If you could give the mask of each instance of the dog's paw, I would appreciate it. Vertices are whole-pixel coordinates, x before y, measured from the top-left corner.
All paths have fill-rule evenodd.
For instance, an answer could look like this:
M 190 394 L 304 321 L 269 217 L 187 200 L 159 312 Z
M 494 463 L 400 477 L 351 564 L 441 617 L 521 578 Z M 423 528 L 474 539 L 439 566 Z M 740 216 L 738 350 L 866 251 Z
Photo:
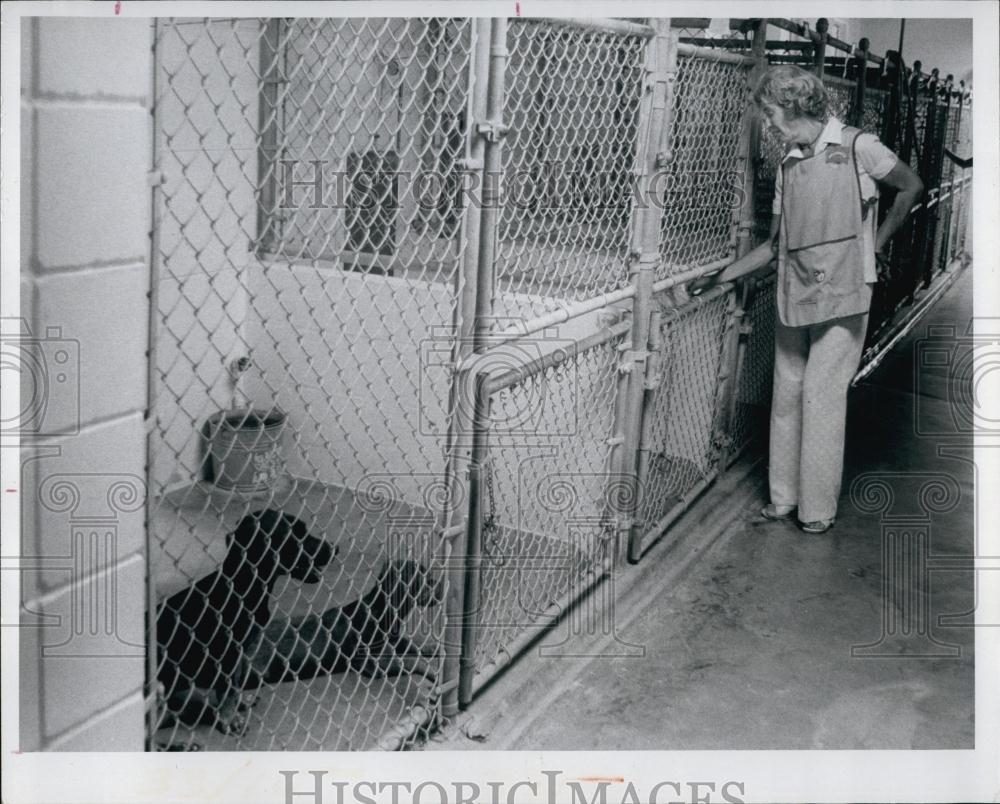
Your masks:
M 216 726 L 217 730 L 227 735 L 241 737 L 246 734 L 250 720 L 248 716 L 243 712 L 237 712 L 225 720 L 220 720 Z
M 237 707 L 237 712 L 243 713 L 247 712 L 255 706 L 260 701 L 260 696 L 252 691 L 243 691 L 240 695 Z
M 155 750 L 163 752 L 199 752 L 204 750 L 203 744 L 193 741 L 189 742 L 158 742 Z

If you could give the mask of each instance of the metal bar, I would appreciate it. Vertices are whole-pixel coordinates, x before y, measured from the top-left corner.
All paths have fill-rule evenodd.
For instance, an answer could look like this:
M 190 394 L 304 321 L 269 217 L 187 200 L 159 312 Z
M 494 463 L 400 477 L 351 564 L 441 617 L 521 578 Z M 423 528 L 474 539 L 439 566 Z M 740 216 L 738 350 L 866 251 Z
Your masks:
M 472 456 L 469 471 L 469 498 L 468 519 L 469 523 L 465 564 L 464 609 L 461 624 L 462 631 L 460 664 L 457 693 L 459 707 L 465 709 L 472 697 L 472 684 L 475 673 L 475 653 L 480 625 L 482 569 L 482 496 L 484 485 L 484 473 L 490 471 L 487 440 L 489 427 L 489 404 L 488 375 L 478 374 L 475 378 Z
M 677 41 L 677 54 L 687 57 L 695 57 L 725 63 L 741 65 L 751 65 L 755 63 L 755 58 L 749 55 L 733 53 L 723 50 L 695 45 Z
M 877 369 L 884 357 L 891 352 L 896 345 L 912 331 L 926 313 L 958 278 L 965 266 L 960 260 L 955 260 L 946 272 L 946 277 L 937 285 L 921 298 L 918 304 L 911 308 L 907 316 L 880 339 L 869 351 L 872 356 L 865 359 L 863 365 L 851 381 L 851 387 L 855 386 Z
M 746 356 L 749 333 L 745 331 L 744 322 L 758 279 L 754 274 L 738 282 L 736 310 L 738 325 L 733 336 L 735 344 L 732 355 L 731 381 L 733 391 L 729 395 L 721 427 L 730 440 L 720 458 L 720 464 L 724 471 L 735 460 L 731 451 L 732 425 L 735 418 L 739 386 Z M 749 156 L 758 153 L 761 133 L 758 115 L 748 115 L 745 127 L 747 138 L 747 174 L 744 184 L 744 202 L 740 218 L 741 237 L 738 243 L 737 257 L 742 257 L 751 250 L 753 245 L 751 235 L 755 225 L 756 207 L 754 200 L 754 189 L 756 182 L 756 161 Z M 753 39 L 753 51 L 756 63 L 749 76 L 752 85 L 767 68 L 766 39 L 767 21 L 762 19 L 755 27 Z
M 144 419 L 146 426 L 146 453 L 145 457 L 146 493 L 144 516 L 146 607 L 146 674 L 143 695 L 154 704 L 146 707 L 146 724 L 145 747 L 148 752 L 154 750 L 153 739 L 159 715 L 156 704 L 158 687 L 157 680 L 158 661 L 156 637 L 156 613 L 157 603 L 153 562 L 154 549 L 152 533 L 151 489 L 152 463 L 155 446 L 154 428 L 156 412 L 158 318 L 160 273 L 160 222 L 161 184 L 154 183 L 149 198 L 151 212 L 150 261 L 148 300 L 147 394 Z M 151 24 L 153 66 L 150 84 L 153 120 L 151 152 L 153 169 L 159 170 L 159 128 L 156 122 L 159 62 L 158 37 L 162 24 L 157 18 Z
M 494 18 L 490 34 L 489 75 L 486 91 L 486 120 L 481 122 L 488 126 L 480 129 L 486 140 L 483 158 L 484 166 L 482 198 L 481 228 L 478 261 L 478 284 L 475 328 L 473 332 L 474 349 L 479 350 L 491 326 L 495 288 L 495 263 L 500 201 L 499 179 L 502 169 L 502 145 L 504 126 L 502 119 L 505 94 L 505 75 L 508 56 L 506 41 L 507 33 L 507 20 L 502 18 Z
M 270 248 L 281 236 L 275 229 L 280 226 L 281 217 L 275 214 L 277 208 L 276 197 L 278 155 L 279 99 L 279 79 L 283 77 L 279 68 L 279 49 L 283 53 L 282 27 L 285 23 L 281 18 L 264 21 L 264 34 L 260 40 L 258 73 L 261 77 L 260 102 L 258 110 L 257 225 L 254 252 L 259 257 Z
M 662 392 L 661 364 L 663 363 L 662 310 L 658 307 L 652 312 L 648 345 L 649 355 L 644 387 L 644 394 L 640 418 L 641 424 L 638 446 L 637 465 L 636 512 L 645 512 L 647 480 L 649 471 L 650 454 L 652 450 L 653 415 L 657 395 Z M 636 538 L 631 532 L 641 526 L 633 517 L 630 526 L 629 540 Z
M 739 145 L 739 165 L 743 175 L 743 193 L 741 206 L 734 211 L 734 226 L 736 230 L 735 253 L 736 258 L 742 257 L 751 250 L 755 215 L 754 192 L 756 168 L 753 156 L 757 151 L 760 135 L 760 118 L 748 107 L 744 107 L 744 116 Z M 759 21 L 755 27 L 752 42 L 752 60 L 753 66 L 747 77 L 748 86 L 753 87 L 767 66 L 764 45 L 766 34 L 766 23 Z
M 770 18 L 765 21 L 770 25 L 808 39 L 808 42 L 787 42 L 776 40 L 768 41 L 767 48 L 796 49 L 806 49 L 810 43 L 816 43 L 820 37 L 818 31 L 810 29 L 805 26 L 786 19 Z M 828 36 L 825 40 L 827 45 L 837 50 L 846 52 L 852 56 L 858 56 L 859 50 L 852 45 L 837 38 Z M 867 59 L 873 63 L 878 64 L 884 63 L 885 58 L 868 52 Z
M 869 45 L 869 40 L 863 37 L 860 41 L 860 48 L 863 52 L 862 56 L 855 57 L 857 70 L 856 86 L 854 102 L 854 107 L 852 111 L 854 116 L 853 125 L 860 127 L 863 123 L 866 98 L 867 79 L 866 56 Z
M 513 325 L 489 336 L 489 344 L 493 346 L 499 343 L 526 336 L 568 321 L 572 319 L 632 298 L 635 293 L 635 286 L 631 286 L 571 304 L 539 317 Z
M 654 36 L 654 30 L 651 26 L 619 19 L 605 18 L 574 18 L 532 17 L 530 18 L 514 18 L 519 22 L 527 22 L 542 21 L 555 27 L 559 27 L 637 37 L 650 38 Z
M 652 292 L 657 293 L 688 282 L 701 276 L 713 273 L 723 269 L 734 262 L 732 256 L 728 256 L 685 271 L 683 271 L 655 282 L 652 286 Z
M 563 349 L 558 349 L 531 360 L 518 367 L 510 369 L 501 374 L 487 378 L 487 397 L 519 383 L 531 376 L 546 370 L 623 335 L 631 330 L 633 326 L 632 321 L 624 321 L 594 332 L 575 343 L 571 353 Z M 485 359 L 489 357 L 490 352 L 484 352 L 481 356 Z
M 465 243 L 456 277 L 458 302 L 454 311 L 453 326 L 455 333 L 452 356 L 453 369 L 449 394 L 449 429 L 446 444 L 445 483 L 449 493 L 444 519 L 442 550 L 448 553 L 447 571 L 449 579 L 449 592 L 445 602 L 446 614 L 442 683 L 451 684 L 442 699 L 442 712 L 447 718 L 456 715 L 459 707 L 458 690 L 462 636 L 461 622 L 465 612 L 465 552 L 468 540 L 450 537 L 468 530 L 467 508 L 459 502 L 465 499 L 468 467 L 471 460 L 470 433 L 474 412 L 470 407 L 471 399 L 464 389 L 470 378 L 462 369 L 462 363 L 473 351 L 473 330 L 477 309 L 478 265 L 481 231 L 481 210 L 467 203 L 462 222 Z M 467 119 L 472 121 L 486 119 L 486 96 L 484 89 L 488 80 L 490 23 L 489 18 L 479 18 L 473 30 L 473 57 L 470 61 L 470 99 Z M 468 125 L 466 147 L 470 164 L 483 164 L 485 141 L 474 134 L 474 126 Z
M 486 140 L 483 153 L 484 175 L 476 278 L 477 284 L 474 325 L 472 335 L 474 352 L 483 350 L 492 320 L 495 276 L 494 269 L 499 209 L 499 188 L 492 179 L 499 179 L 502 163 L 503 108 L 505 96 L 505 76 L 508 57 L 507 47 L 507 19 L 492 18 L 489 25 L 489 56 L 486 89 L 485 120 L 479 121 L 479 132 Z M 486 434 L 489 422 L 489 397 L 484 395 L 486 377 L 476 375 L 473 380 L 475 384 L 469 480 L 469 525 L 465 556 L 463 608 L 461 623 L 461 649 L 458 671 L 457 706 L 463 707 L 470 698 L 481 605 L 481 475 L 486 455 Z
M 739 345 L 741 341 L 741 328 L 745 310 L 742 306 L 737 304 L 737 294 L 733 293 L 730 297 L 726 318 L 727 322 L 723 333 L 715 402 L 716 406 L 713 431 L 713 437 L 722 436 L 722 441 L 718 446 L 717 465 L 726 466 L 728 458 L 730 413 L 735 404 L 737 384 Z
M 650 181 L 658 169 L 658 154 L 669 150 L 663 139 L 670 133 L 674 85 L 676 80 L 678 55 L 678 31 L 670 29 L 669 19 L 653 20 L 657 35 L 647 43 L 645 71 L 646 86 L 639 112 L 639 129 L 645 135 L 638 139 L 635 163 L 639 199 L 647 199 Z M 648 341 L 655 272 L 660 260 L 660 241 L 661 212 L 655 204 L 644 207 L 635 202 L 632 211 L 632 232 L 633 282 L 636 288 L 633 304 L 631 344 L 633 350 L 643 350 Z M 632 484 L 632 493 L 628 495 L 627 518 L 634 517 L 637 495 L 635 491 L 638 480 L 636 466 L 645 380 L 645 364 L 622 367 L 630 372 L 627 389 L 627 401 L 624 410 L 622 461 L 618 472 Z M 628 560 L 637 560 L 641 536 L 633 528 L 629 535 Z
M 606 580 L 613 567 L 613 562 L 610 557 L 604 559 L 598 571 L 593 571 L 582 583 L 562 595 L 545 609 L 531 627 L 523 630 L 506 645 L 499 648 L 500 652 L 497 657 L 475 675 L 470 691 L 470 698 L 476 695 L 512 663 L 553 625 L 557 623 L 573 606 L 578 604 L 600 584 Z

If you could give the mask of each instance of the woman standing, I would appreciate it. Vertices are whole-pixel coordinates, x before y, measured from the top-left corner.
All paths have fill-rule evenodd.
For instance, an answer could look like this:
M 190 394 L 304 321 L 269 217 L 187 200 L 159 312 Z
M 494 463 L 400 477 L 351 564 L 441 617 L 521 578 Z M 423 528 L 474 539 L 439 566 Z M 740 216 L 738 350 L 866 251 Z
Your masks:
M 794 66 L 775 66 L 762 75 L 752 96 L 766 128 L 775 131 L 787 148 L 777 175 L 770 240 L 716 275 L 694 282 L 695 293 L 718 281 L 728 281 L 765 267 L 776 254 L 778 260 L 774 382 L 770 434 L 769 484 L 771 501 L 761 512 L 766 519 L 789 519 L 796 515 L 803 531 L 822 534 L 834 524 L 842 479 L 847 391 L 860 359 L 866 333 L 869 307 L 881 251 L 899 228 L 924 190 L 920 178 L 873 135 L 845 125 L 828 114 L 828 95 L 818 76 Z M 898 192 L 881 226 L 876 229 L 875 212 L 879 184 Z

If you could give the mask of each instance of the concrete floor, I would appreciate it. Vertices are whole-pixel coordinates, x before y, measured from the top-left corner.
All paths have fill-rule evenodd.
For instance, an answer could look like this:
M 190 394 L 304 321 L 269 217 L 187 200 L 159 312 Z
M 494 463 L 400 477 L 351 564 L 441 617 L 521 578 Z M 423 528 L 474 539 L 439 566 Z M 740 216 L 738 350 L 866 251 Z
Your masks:
M 972 271 L 968 269 L 882 365 L 852 392 L 843 494 L 836 528 L 822 536 L 805 535 L 792 524 L 765 522 L 756 515 L 766 498 L 766 467 L 763 459 L 744 459 L 707 492 L 637 566 L 623 567 L 615 579 L 614 635 L 574 633 L 573 655 L 543 656 L 539 647 L 566 639 L 565 630 L 545 635 L 523 658 L 478 695 L 472 706 L 425 748 L 506 750 L 695 749 L 957 749 L 974 747 L 974 644 L 969 612 L 973 607 L 973 573 L 968 569 L 940 569 L 973 554 L 973 472 L 970 436 L 954 435 L 948 365 L 914 368 L 914 353 L 936 326 L 953 325 L 963 334 L 972 312 Z M 952 510 L 932 514 L 927 522 L 932 569 L 925 584 L 898 585 L 901 553 L 883 561 L 883 515 L 860 509 L 849 496 L 853 479 L 868 472 L 880 472 L 894 496 L 890 514 L 919 516 L 919 492 L 929 473 L 946 476 Z M 907 601 L 930 612 L 927 623 L 902 615 Z M 883 638 L 884 625 L 911 631 Z M 907 599 L 890 594 L 902 588 L 912 593 Z

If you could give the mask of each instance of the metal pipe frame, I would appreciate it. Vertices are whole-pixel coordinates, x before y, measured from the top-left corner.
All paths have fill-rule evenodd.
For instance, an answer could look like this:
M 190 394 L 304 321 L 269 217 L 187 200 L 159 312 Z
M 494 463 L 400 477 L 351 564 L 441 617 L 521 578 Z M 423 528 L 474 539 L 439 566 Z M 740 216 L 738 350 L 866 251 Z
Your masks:
M 548 17 L 520 17 L 514 18 L 518 21 L 544 22 L 553 26 L 593 32 L 609 33 L 624 36 L 642 37 L 648 39 L 652 38 L 655 33 L 654 28 L 649 25 L 611 18 L 570 18 Z
M 488 79 L 486 85 L 485 118 L 478 121 L 477 131 L 485 140 L 483 159 L 484 175 L 476 276 L 477 289 L 473 333 L 473 352 L 485 349 L 492 320 L 495 274 L 495 261 L 500 189 L 489 177 L 499 177 L 502 166 L 502 145 L 506 129 L 503 120 L 506 69 L 508 60 L 507 39 L 508 24 L 506 18 L 494 18 L 489 21 Z M 463 566 L 464 578 L 461 619 L 457 626 L 461 634 L 457 690 L 448 693 L 448 714 L 456 707 L 463 708 L 471 698 L 471 683 L 474 670 L 474 654 L 479 629 L 481 569 L 481 493 L 489 418 L 489 396 L 483 394 L 486 376 L 462 371 L 463 387 L 471 379 L 474 385 L 472 420 L 472 439 L 469 469 L 468 524 Z
M 471 453 L 469 428 L 474 418 L 471 398 L 466 390 L 469 377 L 462 367 L 463 361 L 472 354 L 477 310 L 480 242 L 482 229 L 481 211 L 468 204 L 461 219 L 465 245 L 456 278 L 457 303 L 454 311 L 452 357 L 453 367 L 449 397 L 449 427 L 445 452 L 446 458 L 445 483 L 448 490 L 448 503 L 442 518 L 442 534 L 459 529 L 464 533 L 468 529 L 467 510 L 465 504 Z M 448 686 L 441 699 L 442 714 L 446 717 L 454 716 L 459 710 L 458 686 L 462 638 L 462 618 L 465 612 L 465 587 L 467 538 L 447 539 L 442 535 L 440 544 L 448 585 L 445 602 L 445 627 L 442 683 Z M 486 119 L 487 111 L 485 88 L 489 77 L 491 19 L 476 19 L 474 31 L 474 57 L 470 61 L 470 81 L 468 120 L 475 121 Z M 467 166 L 484 165 L 485 140 L 475 134 L 470 124 L 467 136 Z
M 720 49 L 701 46 L 677 41 L 677 54 L 687 57 L 701 58 L 706 60 L 739 65 L 753 65 L 756 61 L 755 57 L 748 55 L 733 53 Z
M 648 340 L 655 273 L 661 261 L 659 239 L 662 213 L 656 205 L 640 205 L 636 201 L 632 211 L 632 268 L 636 293 L 633 299 L 631 349 L 624 355 L 620 369 L 628 374 L 627 398 L 620 430 L 624 438 L 618 472 L 631 485 L 626 510 L 621 512 L 623 529 L 627 526 L 629 533 L 627 556 L 629 561 L 639 560 L 637 536 L 632 521 L 636 512 L 638 478 L 636 465 L 639 443 L 646 368 L 646 348 Z M 673 149 L 669 142 L 673 98 L 678 66 L 678 30 L 672 30 L 668 18 L 651 20 L 657 35 L 647 43 L 645 70 L 645 89 L 640 109 L 639 129 L 643 135 L 638 139 L 635 164 L 639 199 L 647 199 L 650 182 L 661 160 L 660 155 Z
M 557 349 L 497 375 L 478 375 L 484 378 L 484 390 L 487 396 L 491 396 L 500 391 L 524 381 L 534 375 L 559 365 L 581 354 L 606 343 L 629 332 L 632 327 L 632 321 L 624 321 L 609 327 L 606 327 L 592 333 L 573 344 L 572 350 Z

